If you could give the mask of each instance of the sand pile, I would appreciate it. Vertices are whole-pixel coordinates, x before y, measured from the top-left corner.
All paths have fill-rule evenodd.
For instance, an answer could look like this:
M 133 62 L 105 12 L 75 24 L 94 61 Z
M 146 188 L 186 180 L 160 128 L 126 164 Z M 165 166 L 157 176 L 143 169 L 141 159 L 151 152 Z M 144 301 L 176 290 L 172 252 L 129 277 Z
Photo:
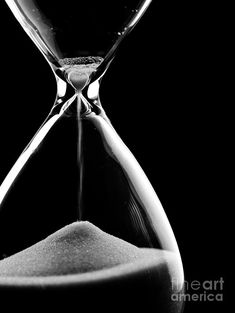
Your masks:
M 169 271 L 175 263 L 176 259 L 174 253 L 156 249 L 139 248 L 125 241 L 104 232 L 94 225 L 88 222 L 77 222 L 64 227 L 38 243 L 18 253 L 0 261 L 0 289 L 1 307 L 6 307 L 6 311 L 13 312 L 19 311 L 30 312 L 35 311 L 35 304 L 38 311 L 44 312 L 46 307 L 49 311 L 58 312 L 64 311 L 95 312 L 143 312 L 147 310 L 149 313 L 162 312 L 180 313 L 182 302 L 171 301 L 172 287 Z
M 0 276 L 10 277 L 11 276 L 25 277 L 34 276 L 53 276 L 84 273 L 111 268 L 118 265 L 123 264 L 132 263 L 140 259 L 147 258 L 157 258 L 157 263 L 163 261 L 163 255 L 157 249 L 141 249 L 125 241 L 104 232 L 94 225 L 88 222 L 75 222 L 65 227 L 54 233 L 45 239 L 30 247 L 12 256 L 0 261 Z M 156 250 L 159 253 L 156 255 Z

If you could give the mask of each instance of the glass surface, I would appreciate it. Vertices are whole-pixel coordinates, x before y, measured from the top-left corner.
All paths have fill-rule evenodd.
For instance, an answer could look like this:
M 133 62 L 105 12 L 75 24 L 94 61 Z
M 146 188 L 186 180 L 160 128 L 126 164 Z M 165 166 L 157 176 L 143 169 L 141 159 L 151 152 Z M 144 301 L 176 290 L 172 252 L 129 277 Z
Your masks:
M 95 280 L 105 285 L 107 277 L 112 283 L 110 291 L 119 279 L 123 279 L 123 287 L 128 281 L 135 297 L 142 295 L 140 305 L 150 306 L 159 312 L 182 312 L 182 301 L 172 301 L 172 294 L 181 294 L 183 290 L 184 274 L 178 246 L 169 222 L 155 191 L 138 162 L 115 130 L 100 101 L 99 90 L 102 78 L 116 54 L 117 49 L 122 40 L 133 28 L 147 9 L 151 1 L 128 0 L 108 1 L 89 1 L 69 0 L 65 1 L 23 0 L 5 0 L 18 21 L 45 57 L 54 73 L 57 84 L 57 93 L 55 102 L 45 121 L 13 166 L 0 187 L 0 288 L 4 288 L 6 281 L 9 286 L 39 285 L 37 278 L 44 279 L 40 284 L 44 284 L 45 290 L 51 285 L 58 289 L 57 282 L 67 287 L 75 280 L 79 289 L 84 281 L 89 285 Z M 17 255 L 17 263 L 11 261 L 11 256 L 28 247 L 33 247 L 39 241 L 54 233 L 60 229 L 63 238 L 63 250 L 49 250 L 47 257 L 53 251 L 51 258 L 64 251 L 69 251 L 72 245 L 71 238 L 78 238 L 72 251 L 78 249 L 88 265 L 73 271 L 65 266 L 62 273 L 57 262 L 45 272 L 34 268 L 31 276 L 27 264 L 23 254 Z M 50 195 L 50 190 L 45 191 L 42 185 L 35 200 L 41 205 L 40 209 L 32 212 L 29 205 L 18 210 L 13 200 L 19 184 L 24 185 L 25 174 L 49 160 L 53 163 L 53 158 L 62 153 L 68 154 L 72 164 L 62 164 L 57 175 L 51 175 L 50 170 L 43 179 L 60 186 L 57 194 Z M 28 248 L 28 260 L 34 255 L 32 260 L 37 265 L 41 249 Z M 54 197 L 61 198 L 61 204 L 55 208 L 49 199 Z M 99 246 L 103 252 L 104 258 L 99 251 L 89 253 Z M 68 176 L 60 174 L 68 167 Z M 137 253 L 133 259 L 128 253 Z M 67 192 L 67 201 L 62 201 Z M 82 245 L 77 246 L 82 237 Z M 21 264 L 17 269 L 13 264 Z M 42 244 L 47 245 L 50 239 Z M 100 261 L 103 265 L 99 269 Z

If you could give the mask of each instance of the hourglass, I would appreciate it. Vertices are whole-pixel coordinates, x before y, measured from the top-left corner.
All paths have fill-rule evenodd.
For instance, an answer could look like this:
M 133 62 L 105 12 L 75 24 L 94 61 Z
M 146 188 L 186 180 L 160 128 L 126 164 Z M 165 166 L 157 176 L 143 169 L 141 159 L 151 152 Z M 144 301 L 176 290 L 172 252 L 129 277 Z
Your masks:
M 87 296 L 98 299 L 105 292 L 107 298 L 116 302 L 115 307 L 121 301 L 131 308 L 147 308 L 149 312 L 182 312 L 182 302 L 180 296 L 183 291 L 184 276 L 181 259 L 177 243 L 167 217 L 153 188 L 138 162 L 115 130 L 100 101 L 99 90 L 102 78 L 110 65 L 122 40 L 131 32 L 150 4 L 152 0 L 105 0 L 95 1 L 69 0 L 65 1 L 21 0 L 5 0 L 20 24 L 44 56 L 53 71 L 57 85 L 56 99 L 46 119 L 5 178 L 0 188 L 0 292 L 24 291 L 42 295 L 47 294 L 71 294 L 71 290 L 79 291 L 79 295 Z M 34 220 L 34 213 L 27 211 L 22 219 L 24 208 L 5 208 L 5 203 L 9 202 L 24 170 L 31 166 L 34 158 L 47 143 L 49 137 L 52 141 L 57 132 L 62 142 L 64 137 L 73 137 L 75 133 L 67 134 L 68 123 L 76 124 L 76 129 L 74 157 L 71 152 L 71 160 L 77 159 L 73 173 L 77 173 L 72 180 L 74 197 L 65 208 L 63 203 L 61 208 L 47 205 L 47 195 L 43 195 L 38 191 L 45 204 L 36 217 L 42 213 L 41 221 Z M 59 178 L 60 170 L 54 180 L 61 180 L 62 190 L 66 190 L 69 179 Z M 51 210 L 62 217 L 58 223 L 49 217 Z M 75 209 L 71 215 L 69 207 L 71 202 Z M 104 311 L 107 302 L 103 301 L 101 307 Z

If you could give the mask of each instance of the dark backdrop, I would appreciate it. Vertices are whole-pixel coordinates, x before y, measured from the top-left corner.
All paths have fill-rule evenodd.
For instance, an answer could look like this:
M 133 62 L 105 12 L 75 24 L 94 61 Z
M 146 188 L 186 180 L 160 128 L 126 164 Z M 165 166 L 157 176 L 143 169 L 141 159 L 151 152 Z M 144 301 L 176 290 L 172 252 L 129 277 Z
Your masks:
M 226 300 L 226 277 L 223 265 L 227 257 L 225 247 L 225 217 L 229 209 L 224 192 L 226 182 L 227 142 L 229 119 L 227 109 L 227 84 L 224 69 L 225 65 L 224 52 L 226 40 L 222 26 L 222 19 L 224 14 L 216 4 L 178 3 L 171 1 L 154 1 L 149 10 L 126 41 L 121 46 L 117 56 L 103 80 L 101 95 L 102 102 L 121 137 L 131 149 L 149 177 L 163 204 L 176 236 L 181 251 L 187 281 L 219 280 L 222 276 L 225 281 L 223 293 Z M 0 5 L 1 59 L 1 99 L 0 122 L 0 180 L 2 180 L 21 151 L 43 120 L 55 96 L 55 82 L 49 67 L 43 58 L 17 23 L 5 4 L 2 0 Z M 203 301 L 199 302 L 187 302 L 185 312 L 207 312 L 222 311 L 223 303 Z

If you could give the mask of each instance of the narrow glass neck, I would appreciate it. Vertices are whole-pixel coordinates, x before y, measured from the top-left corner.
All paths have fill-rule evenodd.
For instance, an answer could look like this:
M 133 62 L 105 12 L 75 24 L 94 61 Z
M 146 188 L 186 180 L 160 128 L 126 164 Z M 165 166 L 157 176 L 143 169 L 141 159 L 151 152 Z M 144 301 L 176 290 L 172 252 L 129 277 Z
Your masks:
M 70 77 L 71 83 L 67 82 L 55 74 L 57 85 L 57 93 L 55 101 L 50 113 L 49 116 L 57 114 L 63 114 L 79 118 L 83 115 L 88 114 L 94 112 L 98 114 L 102 114 L 103 110 L 100 101 L 99 92 L 100 84 L 101 80 L 96 80 L 95 82 L 87 84 L 88 77 L 82 74 L 80 79 L 72 77 L 75 73 L 71 73 Z

